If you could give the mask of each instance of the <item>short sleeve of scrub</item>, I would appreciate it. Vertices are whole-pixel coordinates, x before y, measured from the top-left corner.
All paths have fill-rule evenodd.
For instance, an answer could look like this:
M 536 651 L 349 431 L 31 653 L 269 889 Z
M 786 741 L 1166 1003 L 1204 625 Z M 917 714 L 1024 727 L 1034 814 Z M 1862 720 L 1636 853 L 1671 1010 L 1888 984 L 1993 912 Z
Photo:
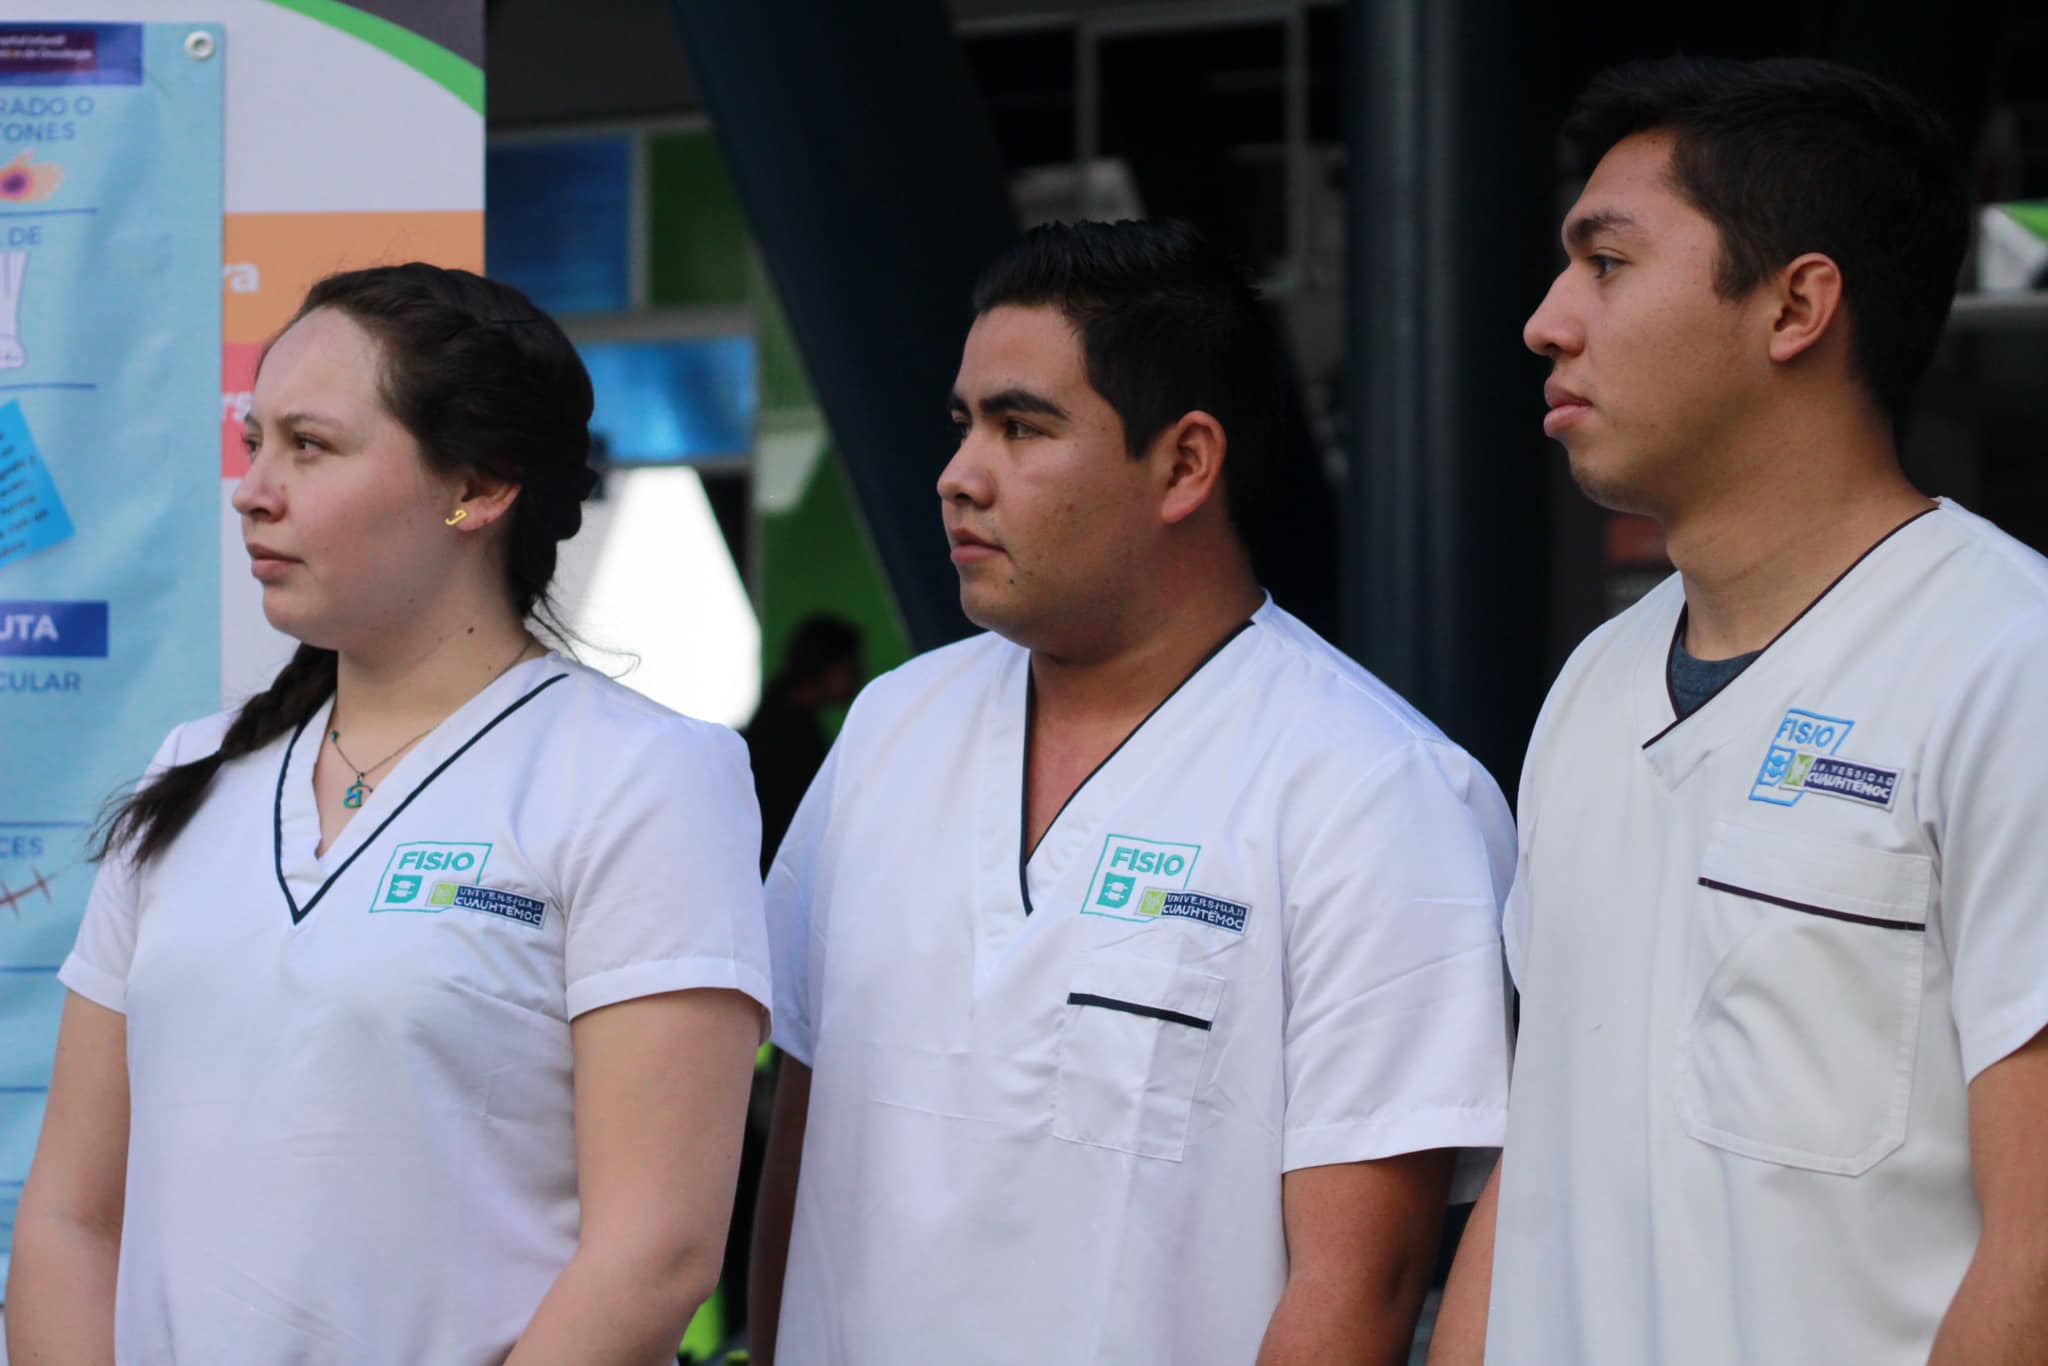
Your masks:
M 1494 1150 L 1505 1136 L 1508 1041 L 1494 853 L 1505 863 L 1508 817 L 1495 789 L 1482 778 L 1463 796 L 1428 744 L 1418 742 L 1391 756 L 1337 799 L 1300 860 L 1288 907 L 1284 1170 L 1373 1159 L 1436 1148 Z M 1480 1162 L 1462 1165 L 1484 1175 Z
M 568 908 L 565 955 L 566 1003 L 569 1017 L 635 997 L 696 988 L 739 990 L 768 1009 L 772 1003 L 758 879 L 759 818 L 743 741 L 724 730 L 671 718 L 635 752 L 618 756 L 623 778 L 601 811 L 592 812 L 564 861 L 562 890 Z
M 1935 822 L 1940 850 L 1940 914 L 1953 969 L 1953 1008 L 1967 1080 L 2023 1045 L 2048 1024 L 2048 913 L 2048 850 L 2039 837 L 2040 814 L 2048 807 L 2048 771 L 2040 762 L 2038 737 L 2048 730 L 2048 621 L 2037 617 L 2014 625 L 1977 669 L 1967 671 L 1968 684 L 1928 740 L 1921 807 Z
M 814 1057 L 814 1016 L 810 995 L 813 978 L 811 959 L 815 946 L 814 903 L 822 883 L 820 871 L 829 830 L 840 747 L 836 744 L 804 796 L 767 877 L 764 894 L 776 992 L 774 1044 L 808 1067 Z
M 1506 959 L 1513 984 L 1518 988 L 1526 979 L 1526 966 L 1528 949 L 1530 888 L 1528 884 L 1528 860 L 1523 858 L 1518 860 L 1514 881 L 1503 910 L 1503 936 Z
M 116 849 L 102 863 L 95 878 L 74 946 L 59 970 L 58 979 L 73 992 L 109 1010 L 125 1014 L 126 982 L 136 943 L 138 900 L 136 870 L 127 849 Z M 158 748 L 137 788 L 161 771 L 179 763 L 180 740 L 188 727 L 175 728 Z

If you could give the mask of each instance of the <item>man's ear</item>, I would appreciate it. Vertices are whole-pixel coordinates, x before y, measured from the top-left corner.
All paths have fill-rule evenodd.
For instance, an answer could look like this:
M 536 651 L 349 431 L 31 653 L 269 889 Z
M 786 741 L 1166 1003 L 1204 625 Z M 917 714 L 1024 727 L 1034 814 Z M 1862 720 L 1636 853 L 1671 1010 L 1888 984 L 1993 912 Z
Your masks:
M 1775 303 L 1769 353 L 1773 362 L 1786 363 L 1807 352 L 1828 334 L 1843 306 L 1843 279 L 1834 260 L 1820 253 L 1805 253 L 1786 265 L 1767 286 Z
M 1162 433 L 1154 447 L 1165 474 L 1160 513 L 1163 522 L 1172 526 L 1185 520 L 1219 494 L 1228 441 L 1222 423 L 1206 411 L 1193 410 L 1182 416 Z
M 456 525 L 458 530 L 473 532 L 489 526 L 509 514 L 520 492 L 521 485 L 478 471 L 472 471 L 455 482 L 454 490 L 456 497 L 451 507 L 451 515 L 458 511 L 466 513 Z

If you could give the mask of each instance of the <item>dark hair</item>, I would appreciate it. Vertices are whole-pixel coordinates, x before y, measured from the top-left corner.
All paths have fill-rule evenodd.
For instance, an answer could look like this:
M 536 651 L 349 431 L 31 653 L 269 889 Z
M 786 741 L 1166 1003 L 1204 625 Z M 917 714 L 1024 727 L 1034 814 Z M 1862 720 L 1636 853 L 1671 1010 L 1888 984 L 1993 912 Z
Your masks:
M 1081 335 L 1087 380 L 1120 417 L 1129 454 L 1136 459 L 1171 423 L 1197 408 L 1218 418 L 1228 439 L 1224 483 L 1229 515 L 1241 538 L 1251 531 L 1279 434 L 1284 380 L 1278 336 L 1255 288 L 1231 258 L 1185 221 L 1051 223 L 1031 229 L 987 268 L 973 290 L 972 305 L 977 316 L 1003 305 L 1055 307 Z
M 556 568 L 557 543 L 575 534 L 596 475 L 588 463 L 592 388 L 582 361 L 560 328 L 515 288 L 468 272 L 413 263 L 337 273 L 313 284 L 292 322 L 325 307 L 349 316 L 375 339 L 381 352 L 380 394 L 388 411 L 414 438 L 428 467 L 450 475 L 476 470 L 519 485 L 506 544 L 507 592 L 516 612 L 558 630 L 547 590 Z M 304 723 L 334 691 L 337 657 L 333 651 L 302 644 L 271 685 L 241 706 L 216 752 L 161 771 L 129 797 L 113 805 L 96 832 L 97 858 L 128 844 L 138 864 L 161 852 L 190 821 L 220 767 Z
M 783 688 L 817 679 L 837 664 L 859 660 L 864 640 L 858 628 L 842 618 L 828 613 L 815 613 L 804 618 L 794 630 L 785 648 L 782 665 L 772 686 Z
M 1853 362 L 1879 409 L 1897 424 L 1931 358 L 1950 308 L 1969 235 L 1970 200 L 1959 151 L 1938 116 L 1919 100 L 1864 72 L 1814 59 L 1747 61 L 1675 58 L 1620 66 L 1595 78 L 1565 126 L 1589 167 L 1620 141 L 1639 132 L 1667 132 L 1675 139 L 1670 170 L 1677 189 L 1717 227 L 1721 244 L 1715 287 L 1725 298 L 1741 297 L 1802 252 L 1820 252 L 1833 259 L 1842 272 Z

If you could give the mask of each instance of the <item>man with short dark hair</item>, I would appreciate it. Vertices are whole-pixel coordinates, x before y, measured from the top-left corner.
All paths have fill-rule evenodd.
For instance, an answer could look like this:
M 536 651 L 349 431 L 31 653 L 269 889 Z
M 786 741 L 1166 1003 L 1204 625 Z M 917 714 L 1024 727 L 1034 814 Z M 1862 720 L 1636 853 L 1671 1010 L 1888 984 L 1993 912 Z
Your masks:
M 2037 835 L 2048 798 L 2040 747 L 2048 710 L 2048 562 L 1958 506 L 1913 489 L 1896 460 L 1898 422 L 1944 323 L 1968 233 L 1961 160 L 1931 112 L 1874 78 L 1821 62 L 1670 62 L 1614 71 L 1589 89 L 1571 129 L 1598 163 L 1562 228 L 1568 262 L 1525 329 L 1526 344 L 1552 361 L 1546 424 L 1589 497 L 1660 522 L 1677 574 L 1581 644 L 1550 692 L 1523 770 L 1520 859 L 1504 933 L 1522 1004 L 1506 1154 L 1473 1217 L 1432 1344 L 1432 1362 L 1558 1365 L 1983 1366 L 2048 1360 L 2048 1042 L 2048 850 Z
M 775 1041 L 787 1052 L 757 1225 L 754 1332 L 795 1366 L 919 1362 L 1230 1366 L 1404 1362 L 1459 1150 L 1490 1150 L 1503 1120 L 1507 1044 L 1496 908 L 1513 860 L 1506 805 L 1484 771 L 1392 693 L 1263 596 L 1236 527 L 1277 424 L 1275 340 L 1254 291 L 1215 249 L 1181 224 L 1119 223 L 1036 229 L 984 277 L 950 404 L 961 442 L 937 484 L 966 614 L 990 633 L 922 656 L 863 691 L 767 879 L 777 990 Z

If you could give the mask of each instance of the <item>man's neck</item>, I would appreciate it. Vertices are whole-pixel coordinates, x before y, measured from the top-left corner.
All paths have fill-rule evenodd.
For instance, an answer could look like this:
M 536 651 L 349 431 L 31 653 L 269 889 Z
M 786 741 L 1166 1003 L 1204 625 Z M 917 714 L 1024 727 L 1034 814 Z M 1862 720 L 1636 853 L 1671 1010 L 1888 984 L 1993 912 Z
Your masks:
M 1851 433 L 1821 460 L 1813 458 L 1818 445 L 1785 443 L 1773 459 L 1748 462 L 1747 469 L 1777 471 L 1774 477 L 1746 477 L 1665 523 L 1668 553 L 1682 575 L 1687 608 L 1686 650 L 1701 660 L 1726 658 L 1762 649 L 1878 541 L 1932 503 L 1909 484 L 1897 465 L 1888 431 Z
M 1069 651 L 1035 648 L 1030 655 L 1035 702 L 1040 721 L 1109 722 L 1144 715 L 1175 690 L 1229 634 L 1253 615 L 1265 600 L 1262 592 L 1249 576 L 1218 591 L 1186 593 L 1172 603 L 1124 616 L 1121 637 L 1104 648 Z

